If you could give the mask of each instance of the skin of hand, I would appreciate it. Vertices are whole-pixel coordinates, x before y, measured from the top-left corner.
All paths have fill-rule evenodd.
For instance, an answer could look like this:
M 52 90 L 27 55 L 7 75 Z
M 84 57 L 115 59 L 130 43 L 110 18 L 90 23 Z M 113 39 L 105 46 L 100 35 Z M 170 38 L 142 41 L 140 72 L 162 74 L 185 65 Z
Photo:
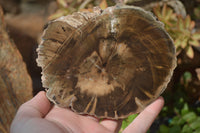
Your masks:
M 45 94 L 45 92 L 41 91 L 33 98 L 27 102 L 20 106 L 16 115 L 11 125 L 10 133 L 116 133 L 120 130 L 122 120 L 113 120 L 105 119 L 100 121 L 100 120 L 94 117 L 86 115 L 79 115 L 73 112 L 69 109 L 60 108 L 56 106 L 52 106 Z M 136 118 L 122 133 L 145 133 L 149 128 L 161 110 L 164 104 L 164 98 L 160 97 L 152 103 L 143 110 Z

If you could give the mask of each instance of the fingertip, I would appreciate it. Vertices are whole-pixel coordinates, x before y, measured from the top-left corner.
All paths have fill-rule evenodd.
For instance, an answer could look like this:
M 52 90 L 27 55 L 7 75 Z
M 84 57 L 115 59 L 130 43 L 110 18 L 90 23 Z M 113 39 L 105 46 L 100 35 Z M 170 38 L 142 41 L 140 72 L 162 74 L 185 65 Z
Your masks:
M 124 131 L 123 133 L 134 132 L 146 132 L 149 128 L 158 115 L 162 108 L 163 108 L 164 104 L 164 98 L 161 96 L 159 97 L 144 109 L 135 119 Z
M 161 96 L 159 97 L 144 109 L 145 110 L 149 111 L 150 112 L 158 112 L 158 114 L 164 105 L 164 98 Z
M 161 95 L 158 99 L 158 101 L 159 99 L 162 104 L 164 107 L 165 102 L 163 97 Z
M 161 96 L 160 96 L 156 99 L 160 101 L 158 102 L 161 102 L 164 106 L 164 102 L 165 102 L 163 97 Z

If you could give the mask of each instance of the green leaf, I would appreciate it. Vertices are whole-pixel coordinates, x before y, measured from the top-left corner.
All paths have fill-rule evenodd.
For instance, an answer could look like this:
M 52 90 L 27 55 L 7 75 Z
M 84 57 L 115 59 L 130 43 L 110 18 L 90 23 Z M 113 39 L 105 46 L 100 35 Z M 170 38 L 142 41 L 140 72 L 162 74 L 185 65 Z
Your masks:
M 188 122 L 189 123 L 193 121 L 197 118 L 196 114 L 194 112 L 190 112 L 186 114 L 182 117 L 182 118 Z
M 169 129 L 169 133 L 180 133 L 181 131 L 181 127 L 177 125 L 174 126 Z
M 122 121 L 122 125 L 121 128 L 124 129 L 136 118 L 138 114 L 134 114 L 132 115 L 131 115 L 127 118 Z
M 185 26 L 188 30 L 189 29 L 191 21 L 191 19 L 189 15 L 188 14 L 185 20 Z
M 60 5 L 62 7 L 66 8 L 67 7 L 67 3 L 66 0 L 57 0 L 58 5 Z
M 130 115 L 128 118 L 128 121 L 132 122 L 138 115 L 139 114 L 132 114 L 134 115 Z
M 168 111 L 168 106 L 164 106 L 162 109 L 162 111 L 166 111 L 164 112 Z
M 176 39 L 174 43 L 175 43 L 175 47 L 177 48 L 181 46 L 182 42 L 180 39 Z
M 196 107 L 198 108 L 196 109 L 199 114 L 200 112 L 200 107 Z
M 192 133 L 200 133 L 200 128 L 199 128 L 197 129 Z
M 179 108 L 175 107 L 174 108 L 174 112 L 177 114 L 181 113 L 180 112 Z
M 192 128 L 188 127 L 190 126 L 186 124 L 186 125 L 183 126 L 181 133 L 192 133 L 192 131 L 193 133 Z
M 188 42 L 187 44 L 188 38 L 185 37 L 181 42 L 181 46 L 183 49 L 187 46 Z
M 178 122 L 179 118 L 180 117 L 177 116 L 173 117 L 173 118 L 170 123 L 170 125 L 176 125 Z
M 195 121 L 190 124 L 190 126 L 192 129 L 196 129 L 200 128 L 200 117 L 198 117 Z
M 159 133 L 169 133 L 169 127 L 165 126 L 167 125 L 162 124 L 161 126 L 160 124 Z
M 180 104 L 184 104 L 185 103 L 183 97 L 182 97 L 181 98 L 180 97 L 178 101 Z
M 178 27 L 181 31 L 182 30 L 186 29 L 184 27 L 184 23 L 182 18 L 180 17 L 179 16 L 178 21 L 177 25 L 178 23 Z
M 179 125 L 183 125 L 186 121 L 182 118 L 179 119 L 177 124 Z
M 198 33 L 196 33 L 192 35 L 192 38 L 195 40 L 200 40 L 200 34 Z
M 193 59 L 194 55 L 194 52 L 191 46 L 189 46 L 186 52 L 186 54 L 189 58 Z
M 174 125 L 183 125 L 185 122 L 186 121 L 182 118 L 178 116 L 177 116 L 173 117 L 173 118 L 170 124 L 171 126 Z
M 184 106 L 181 110 L 181 114 L 182 116 L 188 113 L 189 112 L 189 108 L 187 103 L 184 103 Z
M 169 8 L 167 8 L 166 13 L 165 19 L 168 20 L 169 20 L 173 13 L 173 12 L 174 11 Z
M 185 73 L 184 71 L 183 77 L 185 85 L 186 84 L 188 84 L 192 79 L 192 74 L 190 72 L 186 71 Z
M 196 40 L 193 39 L 189 41 L 189 44 L 195 46 L 200 46 L 200 42 L 199 42 Z
M 123 119 L 121 128 L 124 130 L 130 123 L 125 120 L 124 121 Z

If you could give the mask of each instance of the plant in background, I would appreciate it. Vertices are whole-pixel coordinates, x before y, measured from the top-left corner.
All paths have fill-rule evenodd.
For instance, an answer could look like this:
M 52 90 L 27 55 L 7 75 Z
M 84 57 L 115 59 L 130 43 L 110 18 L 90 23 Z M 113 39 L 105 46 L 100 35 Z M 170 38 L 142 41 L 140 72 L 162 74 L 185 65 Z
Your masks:
M 166 122 L 159 127 L 159 133 L 199 133 L 200 131 L 200 107 L 195 108 L 191 106 L 190 101 L 188 101 L 188 96 L 187 91 L 191 91 L 193 90 L 189 90 L 190 86 L 191 81 L 192 82 L 193 78 L 191 73 L 187 71 L 183 72 L 179 82 L 177 83 L 172 92 L 165 93 L 164 95 L 166 102 L 166 104 L 161 113 L 160 117 L 167 118 L 167 122 Z M 178 14 L 174 13 L 173 9 L 169 7 L 166 4 L 162 7 L 158 6 L 153 9 L 154 14 L 155 14 L 160 21 L 163 22 L 167 31 L 173 39 L 176 48 L 177 56 L 182 52 L 184 51 L 189 58 L 193 59 L 194 56 L 194 52 L 192 47 L 200 47 L 200 33 L 195 32 L 195 22 L 190 19 L 192 18 L 188 15 L 184 18 Z
M 163 124 L 160 125 L 158 133 L 199 133 L 200 131 L 200 106 L 192 103 L 192 105 L 191 106 L 191 102 L 189 99 L 188 94 L 186 89 L 188 89 L 190 84 L 192 81 L 192 74 L 189 72 L 187 71 L 182 74 L 182 75 L 179 82 L 174 89 L 173 92 L 166 92 L 164 95 L 166 104 L 165 105 L 159 117 L 162 119 L 163 117 L 165 120 L 165 122 L 162 121 Z
M 183 50 L 185 50 L 186 53 L 189 58 L 193 58 L 194 54 L 194 52 L 192 48 L 192 46 L 200 46 L 200 42 L 199 44 L 200 38 L 200 34 L 195 32 L 194 26 L 195 28 L 195 22 L 191 20 L 190 16 L 189 15 L 185 18 L 173 12 L 173 9 L 172 9 L 166 5 L 165 4 L 162 8 L 160 7 L 159 6 L 154 8 L 153 10 L 158 19 L 165 24 L 165 27 L 167 31 L 171 36 L 174 40 L 175 45 L 177 53 L 178 56 L 182 51 Z
M 134 120 L 138 115 L 139 114 L 135 114 L 131 115 L 127 118 L 122 121 L 122 125 L 120 131 L 120 133 Z
M 114 3 L 110 0 L 56 0 L 58 7 L 57 11 L 53 14 L 49 16 L 49 20 L 52 20 L 62 16 L 64 16 L 74 13 L 72 12 L 83 11 L 87 11 L 91 12 L 93 11 L 93 7 L 98 6 L 102 9 L 104 9 L 115 4 L 116 3 Z
M 200 5 L 198 5 L 198 6 L 194 8 L 194 14 L 195 18 L 200 19 Z M 200 2 L 200 1 L 199 0 L 199 2 Z
M 51 15 L 50 15 L 48 19 L 51 20 L 58 18 L 62 16 L 65 16 L 71 14 L 73 12 L 77 11 L 77 5 L 78 5 L 83 1 L 81 0 L 56 0 L 56 1 L 58 8 L 56 12 Z
M 169 126 L 162 124 L 159 129 L 159 133 L 199 133 L 200 131 L 200 118 L 194 110 L 190 110 L 188 104 L 184 102 L 182 109 L 174 108 L 174 111 L 176 114 L 173 118 L 169 120 Z M 197 112 L 199 113 L 200 108 L 196 108 Z

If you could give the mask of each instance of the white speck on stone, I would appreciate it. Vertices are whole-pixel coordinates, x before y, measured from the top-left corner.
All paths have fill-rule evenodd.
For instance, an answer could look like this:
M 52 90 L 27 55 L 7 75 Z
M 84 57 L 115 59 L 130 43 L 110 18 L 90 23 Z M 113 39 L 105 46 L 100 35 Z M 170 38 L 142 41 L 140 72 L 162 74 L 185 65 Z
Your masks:
M 115 33 L 116 31 L 116 27 L 115 26 L 117 22 L 117 18 L 116 20 L 115 18 L 111 20 L 111 33 Z
M 73 19 L 73 15 L 69 15 L 67 16 L 63 16 L 55 20 L 56 21 L 60 21 L 65 22 L 72 26 L 72 27 L 77 28 L 83 24 L 83 23 L 78 20 L 74 18 Z
M 111 7 L 108 8 L 104 10 L 108 10 L 108 12 L 112 14 L 113 10 L 113 8 Z

